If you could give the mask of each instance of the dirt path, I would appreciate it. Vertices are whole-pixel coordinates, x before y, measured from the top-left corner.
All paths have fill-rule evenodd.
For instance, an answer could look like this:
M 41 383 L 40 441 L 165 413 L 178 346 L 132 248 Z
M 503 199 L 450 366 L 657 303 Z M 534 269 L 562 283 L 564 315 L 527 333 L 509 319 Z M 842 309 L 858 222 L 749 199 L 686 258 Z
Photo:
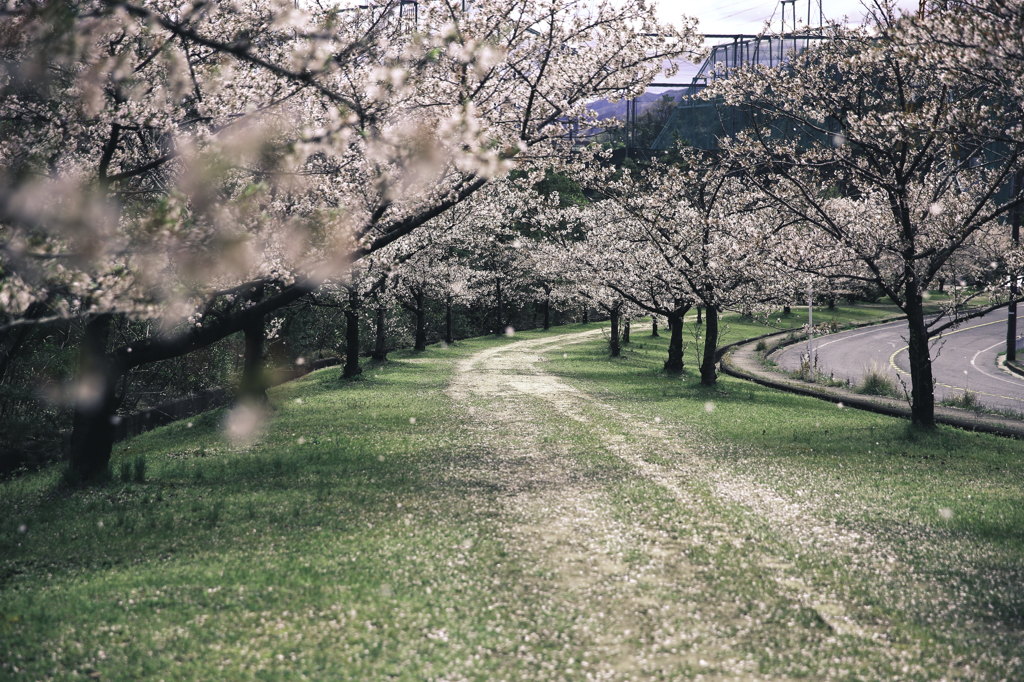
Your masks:
M 501 514 L 508 520 L 509 543 L 538 566 L 538 588 L 562 596 L 566 603 L 584 605 L 573 628 L 573 639 L 589 643 L 586 667 L 593 679 L 649 678 L 673 670 L 698 673 L 707 666 L 729 676 L 757 675 L 754 660 L 741 654 L 758 636 L 756 623 L 744 621 L 750 618 L 737 587 L 717 585 L 719 577 L 703 557 L 742 554 L 742 564 L 768 577 L 772 599 L 801 607 L 831 636 L 857 639 L 860 646 L 884 645 L 882 624 L 854 616 L 859 609 L 827 586 L 815 585 L 785 554 L 774 551 L 772 543 L 756 541 L 766 526 L 790 543 L 812 550 L 844 555 L 852 566 L 868 566 L 876 573 L 888 572 L 894 558 L 862 535 L 816 520 L 808 510 L 750 479 L 717 469 L 685 444 L 694 441 L 689 425 L 650 423 L 586 393 L 544 370 L 544 355 L 602 333 L 598 330 L 518 342 L 482 351 L 459 363 L 448 394 L 469 413 L 471 425 L 489 454 L 474 473 L 504 491 Z M 640 523 L 633 522 L 608 490 L 627 485 L 633 479 L 671 502 L 671 523 L 638 511 Z M 583 473 L 575 456 L 573 431 L 584 434 L 621 464 L 614 482 Z M 735 509 L 750 519 L 750 527 L 736 527 Z M 912 648 L 892 656 L 913 659 Z

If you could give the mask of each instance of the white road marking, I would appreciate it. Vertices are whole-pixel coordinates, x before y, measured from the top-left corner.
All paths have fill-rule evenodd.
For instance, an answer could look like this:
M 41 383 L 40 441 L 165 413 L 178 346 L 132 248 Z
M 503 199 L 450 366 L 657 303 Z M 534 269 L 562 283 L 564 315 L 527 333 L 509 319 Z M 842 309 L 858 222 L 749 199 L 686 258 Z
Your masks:
M 1024 388 L 1024 377 L 1014 374 L 997 374 L 988 372 L 976 362 L 979 355 L 1005 344 L 1005 341 L 1001 341 L 978 351 L 971 358 L 970 363 L 977 371 L 986 376 L 1014 386 L 1018 388 Z M 1018 340 L 1024 337 L 1024 336 L 1017 336 Z

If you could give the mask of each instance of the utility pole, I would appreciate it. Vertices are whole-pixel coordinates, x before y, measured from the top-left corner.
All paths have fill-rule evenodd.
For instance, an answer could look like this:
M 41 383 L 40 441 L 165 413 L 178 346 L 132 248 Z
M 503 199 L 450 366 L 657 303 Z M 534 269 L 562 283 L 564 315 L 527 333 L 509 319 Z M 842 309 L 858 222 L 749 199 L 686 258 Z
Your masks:
M 808 283 L 807 300 L 808 313 L 807 332 L 807 348 L 808 366 L 814 368 L 813 355 L 813 333 L 814 329 L 813 316 L 813 304 L 814 300 L 813 291 L 813 283 Z

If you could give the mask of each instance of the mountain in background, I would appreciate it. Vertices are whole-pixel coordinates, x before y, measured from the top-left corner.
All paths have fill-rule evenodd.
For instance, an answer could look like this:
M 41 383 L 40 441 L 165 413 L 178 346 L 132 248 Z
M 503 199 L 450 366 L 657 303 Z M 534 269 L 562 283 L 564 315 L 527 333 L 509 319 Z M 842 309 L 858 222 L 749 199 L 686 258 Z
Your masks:
M 653 92 L 649 91 L 637 98 L 638 104 L 638 115 L 642 115 L 668 95 L 675 103 L 686 90 L 680 88 Z M 599 119 L 617 118 L 625 120 L 627 100 L 621 100 L 615 103 L 602 99 L 594 102 L 589 105 L 598 115 Z

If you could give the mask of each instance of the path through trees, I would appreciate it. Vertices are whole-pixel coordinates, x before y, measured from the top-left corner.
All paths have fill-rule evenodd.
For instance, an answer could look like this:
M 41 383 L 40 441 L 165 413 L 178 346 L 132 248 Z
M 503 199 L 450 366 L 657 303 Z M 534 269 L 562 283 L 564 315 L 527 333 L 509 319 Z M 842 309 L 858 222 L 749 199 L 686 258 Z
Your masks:
M 803 646 L 820 666 L 823 650 L 838 664 L 863 659 L 866 649 L 879 667 L 874 672 L 906 670 L 924 655 L 917 642 L 894 648 L 885 635 L 888 625 L 870 605 L 882 590 L 896 589 L 908 599 L 954 609 L 955 592 L 911 574 L 891 540 L 830 522 L 827 499 L 798 503 L 769 484 L 727 466 L 710 454 L 714 446 L 696 425 L 669 424 L 633 412 L 643 404 L 592 393 L 546 370 L 544 365 L 573 345 L 594 340 L 600 329 L 491 347 L 460 362 L 447 395 L 468 413 L 479 446 L 459 462 L 459 476 L 495 493 L 470 503 L 488 504 L 507 529 L 509 550 L 537 568 L 535 589 L 576 615 L 570 636 L 574 642 L 587 642 L 594 678 L 658 675 L 659 671 L 711 667 L 740 676 L 760 673 L 753 660 L 743 654 L 759 643 L 798 651 Z M 818 624 L 783 643 L 770 624 L 780 614 L 795 611 Z

